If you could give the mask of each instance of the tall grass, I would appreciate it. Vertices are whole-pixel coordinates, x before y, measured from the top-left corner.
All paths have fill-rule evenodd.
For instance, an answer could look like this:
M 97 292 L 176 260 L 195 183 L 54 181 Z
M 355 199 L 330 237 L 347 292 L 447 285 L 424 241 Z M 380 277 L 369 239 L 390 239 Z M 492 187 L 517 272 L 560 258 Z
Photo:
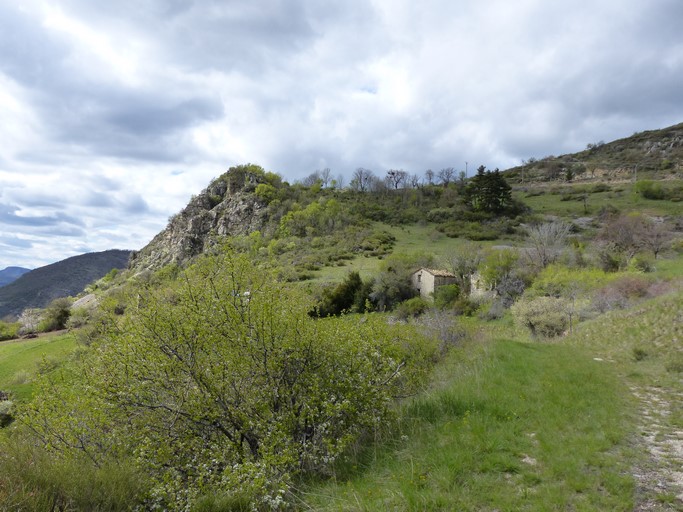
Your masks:
M 626 392 L 610 368 L 574 347 L 523 344 L 506 340 L 454 350 L 440 372 L 440 382 L 432 392 L 407 404 L 389 442 L 380 443 L 350 459 L 340 467 L 334 482 L 307 488 L 304 500 L 309 507 L 318 510 L 627 510 L 632 508 L 633 481 L 623 470 L 629 457 L 625 442 L 629 422 L 623 412 L 630 407 Z

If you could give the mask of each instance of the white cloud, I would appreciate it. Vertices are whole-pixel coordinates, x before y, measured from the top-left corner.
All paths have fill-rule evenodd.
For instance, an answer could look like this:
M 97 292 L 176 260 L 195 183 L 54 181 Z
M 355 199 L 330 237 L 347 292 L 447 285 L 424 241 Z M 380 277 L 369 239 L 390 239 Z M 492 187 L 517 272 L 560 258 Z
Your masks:
M 128 0 L 94 3 L 89 0 L 30 0 L 0 5 L 0 197 L 5 221 L 0 223 L 0 265 L 43 265 L 84 249 L 140 248 L 196 193 L 230 166 L 251 161 L 296 180 L 323 166 L 348 176 L 359 165 L 381 172 L 391 167 L 417 172 L 444 167 L 509 167 L 528 157 L 576 151 L 597 140 L 608 140 L 680 122 L 683 109 L 683 43 L 679 27 L 683 6 L 678 0 L 599 0 L 558 3 L 529 0 L 409 1 L 405 0 L 291 1 L 266 0 L 257 4 L 236 1 Z

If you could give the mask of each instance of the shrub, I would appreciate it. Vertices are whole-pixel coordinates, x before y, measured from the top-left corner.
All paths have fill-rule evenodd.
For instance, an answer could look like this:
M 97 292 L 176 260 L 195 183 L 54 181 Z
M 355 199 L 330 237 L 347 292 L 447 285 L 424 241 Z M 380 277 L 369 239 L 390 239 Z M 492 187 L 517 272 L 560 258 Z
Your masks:
M 72 300 L 68 298 L 59 298 L 52 301 L 43 312 L 41 320 L 38 329 L 41 332 L 46 332 L 64 329 L 72 311 L 70 311 Z
M 10 322 L 0 321 L 0 341 L 3 341 L 17 338 L 19 334 L 20 326 L 19 322 Z
M 511 310 L 514 318 L 517 323 L 529 329 L 533 337 L 552 337 L 557 336 L 566 331 L 569 325 L 569 304 L 567 300 L 554 297 L 539 297 L 531 299 L 521 299 L 511 306 Z
M 117 321 L 96 350 L 86 351 L 77 368 L 67 368 L 69 385 L 60 389 L 51 382 L 42 384 L 24 419 L 44 444 L 53 448 L 56 453 L 84 453 L 98 462 L 111 453 L 131 454 L 140 468 L 151 476 L 160 509 L 190 509 L 200 492 L 217 495 L 239 493 L 249 484 L 255 491 L 251 504 L 256 510 L 270 500 L 282 500 L 292 477 L 300 472 L 325 473 L 344 450 L 391 415 L 392 398 L 414 392 L 428 370 L 436 347 L 409 326 L 390 326 L 380 315 L 369 315 L 350 324 L 346 318 L 310 319 L 311 300 L 300 287 L 279 283 L 273 271 L 257 266 L 245 255 L 227 254 L 200 260 L 166 288 L 141 291 L 138 304 Z
M 407 300 L 399 304 L 395 310 L 395 314 L 398 319 L 405 320 L 418 317 L 424 313 L 430 308 L 430 304 L 424 299 L 418 296 Z
M 14 417 L 14 403 L 10 400 L 2 400 L 0 403 L 0 428 L 6 427 L 8 425 L 13 421 Z
M 437 287 L 434 293 L 434 304 L 439 309 L 446 309 L 453 306 L 460 296 L 460 287 L 456 284 Z

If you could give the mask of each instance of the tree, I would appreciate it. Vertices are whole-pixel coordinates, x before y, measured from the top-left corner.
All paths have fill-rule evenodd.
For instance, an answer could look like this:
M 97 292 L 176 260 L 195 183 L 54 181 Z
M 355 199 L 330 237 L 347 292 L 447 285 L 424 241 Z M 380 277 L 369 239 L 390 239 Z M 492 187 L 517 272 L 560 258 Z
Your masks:
M 375 178 L 374 174 L 371 170 L 360 167 L 354 171 L 351 182 L 351 187 L 355 190 L 362 192 L 365 192 L 369 190 L 371 185 Z
M 657 259 L 659 254 L 670 245 L 672 238 L 672 234 L 667 225 L 663 222 L 658 222 L 653 220 L 647 221 L 648 227 L 642 232 L 642 245 L 653 253 L 655 259 Z
M 404 187 L 408 177 L 408 173 L 402 170 L 389 170 L 387 172 L 386 181 L 389 186 L 395 190 L 397 190 L 402 184 Z
M 448 256 L 448 264 L 452 272 L 456 277 L 460 292 L 464 295 L 469 295 L 471 287 L 471 278 L 478 270 L 483 258 L 481 245 L 468 242 L 457 246 Z
M 323 188 L 327 188 L 332 180 L 332 172 L 330 168 L 325 168 L 320 171 L 317 171 L 321 181 L 321 184 Z
M 544 268 L 551 263 L 555 261 L 563 248 L 570 233 L 570 225 L 560 221 L 555 222 L 545 223 L 534 226 L 528 228 L 528 235 L 527 239 L 531 246 L 527 251 L 527 255 L 534 265 L 540 268 Z
M 471 180 L 465 191 L 466 201 L 469 206 L 474 210 L 496 214 L 502 213 L 513 205 L 511 191 L 511 187 L 497 169 L 488 172 L 483 165 L 478 168 L 477 173 Z
M 439 180 L 440 180 L 444 187 L 449 187 L 448 186 L 453 180 L 455 176 L 455 170 L 451 167 L 447 167 L 449 168 L 444 168 L 439 171 L 438 176 Z
M 433 170 L 431 169 L 427 169 L 425 172 L 425 176 L 427 180 L 428 185 L 433 185 L 433 182 L 435 174 Z
M 409 333 L 387 325 L 380 317 L 370 316 L 350 328 L 343 319 L 312 320 L 308 314 L 313 304 L 300 287 L 281 285 L 272 270 L 256 267 L 248 257 L 227 253 L 198 261 L 165 290 L 140 290 L 133 296 L 134 306 L 90 353 L 61 394 L 52 383 L 41 390 L 24 420 L 53 453 L 82 452 L 98 463 L 109 457 L 130 457 L 154 481 L 154 494 L 162 499 L 159 509 L 188 509 L 200 491 L 226 495 L 251 492 L 274 499 L 286 491 L 290 475 L 300 472 L 325 470 L 363 431 L 373 428 L 388 415 L 392 397 L 408 393 L 427 362 L 410 349 L 415 332 Z

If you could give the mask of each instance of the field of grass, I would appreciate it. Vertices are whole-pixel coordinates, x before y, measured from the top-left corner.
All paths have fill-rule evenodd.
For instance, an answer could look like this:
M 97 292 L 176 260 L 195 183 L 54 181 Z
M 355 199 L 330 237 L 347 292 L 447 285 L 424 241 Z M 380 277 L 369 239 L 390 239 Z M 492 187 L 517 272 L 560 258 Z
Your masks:
M 529 206 L 535 213 L 573 218 L 588 216 L 595 216 L 603 207 L 613 207 L 623 212 L 638 211 L 645 214 L 658 216 L 675 215 L 680 214 L 682 208 L 681 203 L 667 200 L 652 200 L 644 198 L 634 192 L 632 183 L 615 183 L 608 185 L 610 189 L 603 192 L 588 193 L 585 205 L 583 199 L 583 193 L 590 189 L 591 185 L 579 184 L 569 184 L 545 186 L 533 185 L 527 188 L 519 188 L 514 192 L 513 196 Z
M 24 400 L 30 398 L 33 387 L 32 381 L 38 373 L 48 371 L 69 355 L 76 347 L 75 337 L 71 334 L 49 334 L 33 339 L 8 341 L 0 343 L 0 390 L 11 392 L 15 399 Z
M 624 469 L 628 467 L 630 455 L 626 440 L 629 428 L 627 411 L 632 407 L 626 388 L 621 385 L 615 372 L 583 350 L 557 344 L 528 344 L 502 340 L 471 345 L 453 351 L 439 372 L 441 382 L 430 392 L 408 404 L 390 440 L 360 454 L 341 467 L 334 482 L 307 489 L 306 506 L 317 510 L 632 510 L 634 481 Z

